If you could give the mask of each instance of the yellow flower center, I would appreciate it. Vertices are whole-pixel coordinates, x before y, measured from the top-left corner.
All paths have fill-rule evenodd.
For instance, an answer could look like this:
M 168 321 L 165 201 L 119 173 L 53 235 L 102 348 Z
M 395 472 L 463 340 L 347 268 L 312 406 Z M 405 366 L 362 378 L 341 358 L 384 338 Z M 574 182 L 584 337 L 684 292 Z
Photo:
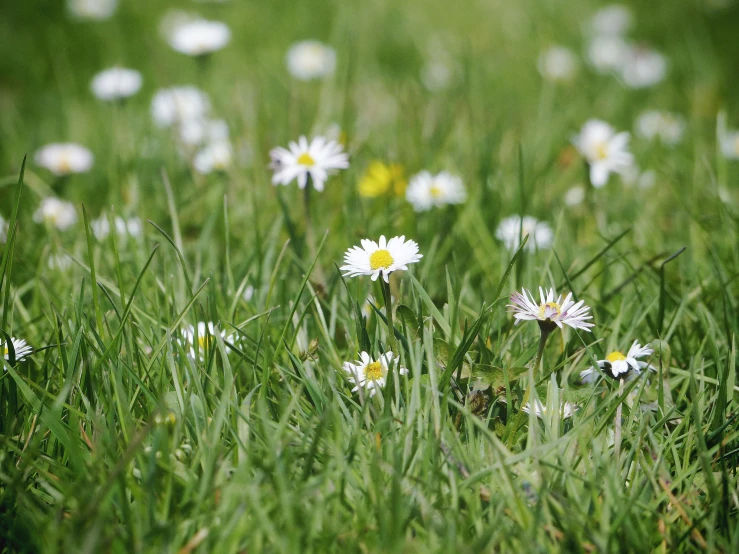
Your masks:
M 66 156 L 62 156 L 58 163 L 58 166 L 57 171 L 60 173 L 69 173 L 71 169 L 71 165 L 67 157 Z
M 307 153 L 303 153 L 298 157 L 297 161 L 299 165 L 300 164 L 306 166 L 311 166 L 315 165 L 315 161 L 312 156 L 308 153 L 306 152 Z
M 394 260 L 389 251 L 382 249 L 381 250 L 377 250 L 371 254 L 369 259 L 370 263 L 370 266 L 373 271 L 383 268 L 388 268 L 393 264 Z
M 211 337 L 206 334 L 198 336 L 198 340 L 199 348 L 201 352 L 206 350 L 205 349 L 210 345 L 211 339 L 212 341 Z
M 560 315 L 561 311 L 561 307 L 558 303 L 554 302 L 547 302 L 539 307 L 539 318 L 545 318 L 548 312 L 554 311 L 556 315 Z M 550 316 L 548 319 L 552 318 Z
M 442 191 L 438 186 L 434 185 L 432 185 L 430 189 L 430 195 L 434 198 L 438 198 L 442 195 Z
M 383 377 L 383 370 L 381 362 L 377 361 L 372 362 L 365 367 L 365 378 L 368 380 L 375 381 Z
M 612 352 L 606 356 L 606 360 L 611 363 L 618 361 L 621 361 L 626 359 L 625 355 L 618 351 L 613 351 L 615 352 Z
M 600 142 L 596 147 L 596 158 L 599 160 L 603 160 L 607 158 L 608 156 L 608 144 L 604 142 Z

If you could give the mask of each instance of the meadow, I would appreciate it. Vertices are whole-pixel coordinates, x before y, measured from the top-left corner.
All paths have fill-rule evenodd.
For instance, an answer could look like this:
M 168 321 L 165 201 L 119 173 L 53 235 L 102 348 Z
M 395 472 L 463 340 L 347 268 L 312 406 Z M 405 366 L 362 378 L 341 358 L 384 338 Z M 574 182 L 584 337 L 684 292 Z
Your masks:
M 207 553 L 302 552 L 739 552 L 739 384 L 737 358 L 739 287 L 739 4 L 732 0 L 606 3 L 589 0 L 355 1 L 24 0 L 0 7 L 0 324 L 0 552 L 136 552 Z

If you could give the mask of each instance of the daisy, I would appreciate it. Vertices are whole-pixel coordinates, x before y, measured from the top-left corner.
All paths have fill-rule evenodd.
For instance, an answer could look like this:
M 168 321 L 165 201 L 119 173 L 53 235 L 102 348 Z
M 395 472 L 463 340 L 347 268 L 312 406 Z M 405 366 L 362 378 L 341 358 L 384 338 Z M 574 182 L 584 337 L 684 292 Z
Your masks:
M 542 52 L 539 57 L 537 66 L 540 74 L 546 79 L 552 81 L 569 81 L 574 77 L 577 71 L 578 63 L 577 58 L 571 49 L 561 46 L 555 45 Z
M 596 36 L 590 42 L 587 49 L 587 58 L 594 69 L 600 73 L 606 73 L 617 70 L 622 68 L 629 53 L 630 47 L 628 43 L 618 36 Z
M 567 206 L 573 207 L 581 204 L 585 197 L 585 188 L 579 185 L 576 185 L 567 190 L 564 196 L 564 201 Z
M 555 299 L 555 292 L 553 288 L 549 289 L 545 296 L 544 290 L 540 286 L 540 303 L 536 302 L 532 294 L 526 289 L 522 289 L 521 293 L 516 291 L 511 294 L 508 307 L 513 314 L 517 324 L 523 320 L 536 320 L 541 327 L 551 330 L 556 326 L 562 329 L 564 325 L 590 332 L 590 328 L 595 325 L 587 321 L 593 318 L 589 313 L 590 308 L 581 300 L 576 303 L 571 299 L 573 293 L 568 293 L 564 300 L 561 294 Z
M 592 185 L 599 188 L 606 184 L 611 172 L 622 174 L 633 164 L 633 156 L 628 150 L 628 143 L 631 135 L 627 132 L 616 133 L 610 125 L 600 120 L 593 119 L 586 122 L 583 126 L 579 135 L 573 137 L 573 143 L 589 164 L 589 172 Z
M 345 265 L 340 268 L 344 276 L 350 276 L 369 275 L 374 282 L 381 274 L 385 282 L 389 284 L 389 274 L 397 270 L 407 270 L 409 264 L 418 262 L 423 257 L 419 252 L 418 244 L 412 240 L 406 241 L 404 236 L 391 238 L 388 242 L 384 235 L 379 238 L 379 243 L 366 239 L 361 240 L 361 247 L 354 246 L 345 253 L 344 260 Z
M 91 89 L 94 95 L 99 99 L 106 101 L 111 101 L 124 99 L 133 95 L 139 91 L 142 85 L 142 78 L 141 73 L 135 70 L 125 68 L 115 67 L 96 74 L 91 83 Z
M 602 8 L 595 13 L 591 20 L 591 28 L 594 33 L 600 35 L 617 36 L 625 33 L 631 25 L 632 21 L 632 14 L 629 8 L 620 4 L 612 4 Z
M 420 79 L 423 84 L 429 92 L 435 92 L 443 90 L 450 86 L 454 79 L 454 72 L 452 64 L 440 59 L 434 59 L 425 63 L 421 69 Z
M 15 357 L 15 362 L 16 364 L 22 361 L 32 353 L 32 347 L 24 340 L 11 337 L 11 342 Z M 4 338 L 0 338 L 0 352 L 6 361 L 10 362 L 10 350 Z
M 292 76 L 300 80 L 309 80 L 326 77 L 334 73 L 336 62 L 336 54 L 334 49 L 318 41 L 312 40 L 307 40 L 293 44 L 288 51 L 286 57 L 286 63 L 288 70 Z
M 110 18 L 114 13 L 117 7 L 118 0 L 67 0 L 67 7 L 71 15 L 76 18 L 94 20 L 104 20 Z
M 647 363 L 638 359 L 652 355 L 654 351 L 648 343 L 641 347 L 638 341 L 634 341 L 626 355 L 619 351 L 614 351 L 608 354 L 604 360 L 598 360 L 597 363 L 600 370 L 610 377 L 617 379 L 624 378 L 629 374 L 635 376 L 640 374 L 642 369 L 652 367 Z M 580 372 L 580 377 L 583 383 L 592 383 L 598 378 L 598 372 L 592 367 Z
M 78 144 L 72 143 L 51 143 L 39 149 L 35 154 L 35 160 L 36 164 L 47 169 L 57 176 L 61 176 L 76 173 L 83 173 L 89 171 L 93 164 L 94 158 L 93 154 L 86 148 Z
M 413 206 L 416 212 L 428 211 L 433 207 L 441 207 L 448 204 L 459 204 L 464 202 L 467 197 L 466 191 L 462 182 L 461 178 L 446 171 L 433 175 L 427 171 L 422 171 L 411 178 L 406 193 L 406 198 Z
M 197 328 L 189 324 L 183 331 L 184 339 L 183 346 L 189 347 L 189 354 L 194 360 L 196 357 L 196 342 L 200 360 L 205 359 L 206 351 L 210 351 L 216 347 L 214 336 L 219 335 L 224 339 L 226 338 L 225 332 L 219 331 L 212 322 L 198 322 Z
M 407 186 L 407 182 L 403 166 L 399 164 L 386 164 L 381 161 L 372 161 L 368 167 L 365 174 L 359 182 L 358 187 L 360 196 L 367 198 L 374 198 L 385 195 L 391 192 L 397 196 L 403 195 Z
M 667 60 L 662 54 L 652 49 L 641 47 L 631 47 L 624 61 L 621 71 L 621 77 L 625 84 L 630 88 L 636 89 L 654 86 L 665 78 L 667 71 Z
M 49 197 L 42 199 L 41 204 L 34 214 L 32 219 L 37 223 L 43 223 L 54 226 L 58 229 L 62 231 L 74 225 L 77 221 L 77 214 L 73 204 L 54 197 Z
M 560 416 L 563 418 L 571 418 L 577 407 L 576 405 L 570 402 L 564 402 L 560 407 Z M 548 411 L 546 406 L 542 404 L 540 400 L 536 399 L 533 405 L 533 410 L 536 417 L 542 419 L 546 416 Z M 527 414 L 531 412 L 531 404 L 528 402 L 520 409 Z
M 378 390 L 384 388 L 390 368 L 392 367 L 394 356 L 392 352 L 388 351 L 376 360 L 373 360 L 369 354 L 365 352 L 360 352 L 360 359 L 355 362 L 344 362 L 343 369 L 349 376 L 349 381 L 355 385 L 351 392 L 356 392 L 362 389 L 366 390 L 370 397 L 373 397 Z M 399 375 L 404 375 L 408 373 L 407 369 L 399 366 L 397 370 Z
M 541 222 L 530 216 L 521 217 L 516 215 L 505 218 L 501 221 L 496 231 L 496 238 L 504 243 L 507 249 L 513 251 L 517 250 L 520 245 L 520 238 L 529 236 L 529 240 L 526 244 L 525 250 L 530 251 L 542 250 L 550 248 L 554 238 L 552 228 L 545 222 Z
M 114 219 L 114 225 L 117 235 L 123 238 L 130 236 L 136 238 L 140 237 L 143 231 L 143 227 L 140 219 L 136 217 L 125 219 L 117 215 Z M 103 215 L 90 223 L 93 233 L 100 242 L 109 236 L 111 229 L 108 217 Z
M 169 37 L 169 44 L 176 51 L 192 56 L 202 56 L 224 48 L 230 40 L 231 35 L 229 27 L 225 23 L 199 19 L 179 24 L 171 33 Z
M 335 141 L 329 141 L 321 136 L 316 137 L 309 143 L 305 136 L 301 136 L 296 144 L 293 140 L 289 144 L 289 150 L 282 147 L 275 148 L 270 151 L 271 167 L 274 171 L 272 181 L 274 185 L 286 185 L 297 178 L 299 189 L 305 189 L 309 176 L 314 189 L 322 191 L 329 175 L 338 169 L 345 169 L 349 167 L 348 154 L 344 152 L 341 144 Z
M 156 124 L 161 127 L 167 127 L 194 119 L 205 118 L 210 108 L 210 104 L 207 94 L 192 86 L 181 86 L 158 90 L 152 100 L 151 113 Z
M 668 112 L 653 110 L 648 110 L 640 114 L 637 118 L 635 124 L 637 133 L 642 137 L 648 140 L 658 140 L 667 145 L 674 145 L 680 142 L 683 136 L 685 128 L 685 121 L 681 116 Z
M 656 181 L 657 176 L 655 170 L 648 170 L 642 171 L 637 165 L 633 165 L 622 175 L 623 183 L 629 186 L 636 186 L 641 189 L 648 189 L 653 187 Z
M 206 146 L 196 154 L 193 160 L 193 166 L 200 174 L 208 174 L 215 171 L 224 171 L 232 165 L 233 159 L 233 149 L 230 143 L 226 141 L 220 141 Z
M 229 130 L 227 122 L 221 119 L 211 120 L 203 118 L 194 118 L 183 121 L 179 128 L 179 139 L 184 144 L 190 146 L 227 141 L 229 136 Z

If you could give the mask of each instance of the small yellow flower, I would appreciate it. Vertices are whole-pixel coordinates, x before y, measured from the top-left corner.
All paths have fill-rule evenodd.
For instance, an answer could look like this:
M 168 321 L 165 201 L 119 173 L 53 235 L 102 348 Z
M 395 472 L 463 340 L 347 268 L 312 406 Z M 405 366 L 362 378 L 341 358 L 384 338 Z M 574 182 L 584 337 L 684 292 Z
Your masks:
M 386 194 L 391 193 L 397 196 L 402 196 L 406 190 L 407 182 L 403 166 L 399 164 L 386 164 L 380 161 L 373 161 L 369 165 L 365 174 L 360 181 L 358 186 L 360 195 L 367 198 L 375 198 Z

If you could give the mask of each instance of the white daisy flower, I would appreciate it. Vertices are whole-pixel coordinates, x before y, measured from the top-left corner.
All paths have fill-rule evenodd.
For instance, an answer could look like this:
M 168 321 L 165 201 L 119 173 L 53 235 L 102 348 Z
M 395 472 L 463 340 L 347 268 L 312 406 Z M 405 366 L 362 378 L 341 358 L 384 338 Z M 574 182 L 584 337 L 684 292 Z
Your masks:
M 572 139 L 573 143 L 579 151 L 586 159 L 589 165 L 589 172 L 592 185 L 599 189 L 607 183 L 609 176 L 612 172 L 623 174 L 633 163 L 633 156 L 628 150 L 630 134 L 626 132 L 616 133 L 610 125 L 600 120 L 593 119 L 586 122 L 583 126 L 580 133 Z
M 542 52 L 539 57 L 537 67 L 541 75 L 546 79 L 552 81 L 570 81 L 576 74 L 578 67 L 578 61 L 576 56 L 572 50 L 563 46 L 555 45 Z
M 635 89 L 650 87 L 655 85 L 660 82 L 665 78 L 668 66 L 666 58 L 660 53 L 654 50 L 642 47 L 631 47 L 623 63 L 621 70 L 621 77 L 624 83 L 629 87 Z
M 336 54 L 334 49 L 318 41 L 312 40 L 307 40 L 293 44 L 288 51 L 286 57 L 286 63 L 288 70 L 292 76 L 300 80 L 309 80 L 326 77 L 334 73 L 336 62 Z
M 454 71 L 452 65 L 443 60 L 436 59 L 428 61 L 422 66 L 420 75 L 421 81 L 428 91 L 435 92 L 443 90 L 450 86 L 454 78 Z
M 616 36 L 596 36 L 589 42 L 587 50 L 587 58 L 594 69 L 600 73 L 606 73 L 617 70 L 622 68 L 629 54 L 630 48 L 629 44 L 620 37 Z
M 54 197 L 47 197 L 42 200 L 40 205 L 33 216 L 33 220 L 37 223 L 43 223 L 54 226 L 60 230 L 64 230 L 74 225 L 77 221 L 77 214 L 73 204 Z
M 255 287 L 251 285 L 247 285 L 244 289 L 243 294 L 242 292 L 242 297 L 244 301 L 249 302 L 254 298 L 255 288 Z
M 68 10 L 72 16 L 79 19 L 100 20 L 104 20 L 110 18 L 114 13 L 118 4 L 118 0 L 67 0 L 67 6 Z
M 282 147 L 275 148 L 270 151 L 271 167 L 274 171 L 272 181 L 274 185 L 286 185 L 297 178 L 299 188 L 304 190 L 310 177 L 313 188 L 322 192 L 327 177 L 338 169 L 345 169 L 349 167 L 348 154 L 344 152 L 341 144 L 335 141 L 329 141 L 321 136 L 316 137 L 309 143 L 305 136 L 301 136 L 296 144 L 293 140 L 289 144 L 289 150 Z
M 585 188 L 579 185 L 576 185 L 567 190 L 564 196 L 564 201 L 567 206 L 573 207 L 581 204 L 585 197 Z
M 220 335 L 222 339 L 226 338 L 225 332 L 219 331 L 215 325 L 211 322 L 197 322 L 197 334 L 195 326 L 189 325 L 183 330 L 183 346 L 189 349 L 189 354 L 191 358 L 196 359 L 196 342 L 200 360 L 205 358 L 206 351 L 209 352 L 216 348 L 215 339 L 215 335 Z
M 648 140 L 659 140 L 663 143 L 669 145 L 674 145 L 680 142 L 683 136 L 685 128 L 685 120 L 679 115 L 668 112 L 655 110 L 648 110 L 640 114 L 637 118 L 635 124 L 637 134 Z
M 221 141 L 208 145 L 199 151 L 195 156 L 193 160 L 193 166 L 200 174 L 208 174 L 215 171 L 223 171 L 227 169 L 232 165 L 233 159 L 233 149 L 230 143 L 226 141 Z
M 574 413 L 577 407 L 578 406 L 570 402 L 563 402 L 560 407 L 560 417 L 565 418 L 570 418 Z M 546 415 L 548 411 L 546 406 L 542 404 L 540 400 L 536 399 L 533 405 L 534 414 L 541 419 Z M 528 402 L 520 409 L 527 414 L 531 412 L 531 403 Z
M 411 178 L 406 191 L 406 200 L 412 204 L 416 212 L 427 211 L 434 207 L 441 207 L 448 204 L 459 204 L 464 202 L 467 197 L 466 191 L 461 178 L 448 172 L 444 171 L 434 175 L 427 171 L 422 171 Z
M 184 144 L 190 146 L 227 141 L 229 137 L 229 130 L 228 125 L 225 120 L 221 119 L 212 120 L 197 118 L 183 121 L 179 128 L 179 139 Z
M 632 21 L 632 14 L 629 8 L 620 4 L 612 4 L 599 9 L 594 15 L 591 20 L 591 28 L 594 33 L 600 35 L 616 36 L 624 34 L 630 28 Z
M 5 243 L 7 239 L 9 230 L 9 223 L 0 215 L 0 243 Z
M 136 217 L 125 219 L 119 215 L 114 218 L 114 223 L 116 234 L 120 237 L 125 238 L 129 236 L 136 238 L 140 237 L 143 232 L 143 227 L 140 219 Z M 111 229 L 109 220 L 107 216 L 103 215 L 91 222 L 91 227 L 94 235 L 100 241 L 104 240 L 110 233 Z
M 73 260 L 68 254 L 64 253 L 56 253 L 48 256 L 47 259 L 47 266 L 50 270 L 62 272 L 63 273 L 69 270 L 72 266 Z
M 22 361 L 32 353 L 33 349 L 25 340 L 11 337 L 11 341 L 15 357 L 16 364 Z M 6 361 L 10 362 L 10 350 L 4 337 L 0 337 L 0 352 Z
M 729 159 L 739 159 L 739 131 L 727 130 L 720 138 L 720 149 L 724 156 Z
M 368 393 L 370 397 L 374 396 L 376 392 L 384 387 L 387 381 L 388 374 L 393 364 L 394 354 L 391 352 L 387 352 L 379 357 L 377 360 L 373 360 L 369 354 L 365 352 L 360 352 L 360 359 L 355 362 L 345 362 L 342 369 L 349 375 L 349 381 L 355 385 L 351 392 L 356 392 L 363 388 Z M 407 369 L 399 366 L 397 369 L 399 375 L 404 375 L 408 373 Z
M 394 237 L 387 241 L 384 235 L 380 237 L 379 243 L 366 239 L 361 240 L 361 247 L 354 246 L 345 253 L 344 260 L 345 265 L 340 268 L 344 276 L 351 276 L 368 275 L 375 282 L 381 274 L 386 283 L 389 282 L 389 276 L 393 271 L 402 270 L 407 270 L 409 264 L 418 262 L 423 256 L 419 251 L 418 244 L 412 240 L 405 241 L 405 236 Z
M 652 367 L 647 363 L 638 359 L 653 355 L 654 351 L 648 344 L 641 346 L 638 341 L 634 341 L 626 355 L 619 351 L 615 351 L 608 354 L 604 360 L 598 360 L 598 367 L 607 375 L 615 379 L 625 378 L 628 374 L 635 376 L 640 374 L 643 369 Z M 598 378 L 599 373 L 592 367 L 580 372 L 580 377 L 583 383 L 592 383 Z
M 498 226 L 496 233 L 496 238 L 504 243 L 507 249 L 513 251 L 519 249 L 521 237 L 530 236 L 525 248 L 528 251 L 542 250 L 551 248 L 554 236 L 551 228 L 548 223 L 539 221 L 535 218 L 530 216 L 521 217 L 517 215 L 513 215 L 502 220 Z
M 91 83 L 91 89 L 94 95 L 99 99 L 106 101 L 110 101 L 119 100 L 130 97 L 138 92 L 142 85 L 142 77 L 141 73 L 135 70 L 125 68 L 115 67 L 103 71 L 95 75 Z
M 168 127 L 174 124 L 180 124 L 189 120 L 205 118 L 210 108 L 210 103 L 208 97 L 205 93 L 193 86 L 181 86 L 158 90 L 152 99 L 151 114 L 156 124 L 161 127 Z
M 90 170 L 94 161 L 94 156 L 87 148 L 75 143 L 51 143 L 44 146 L 37 151 L 34 158 L 36 164 L 47 169 L 57 176 L 61 176 L 76 173 L 83 173 Z
M 627 171 L 623 173 L 622 178 L 625 185 L 632 186 L 636 186 L 641 189 L 648 189 L 653 187 L 656 181 L 657 175 L 654 170 L 647 170 L 643 171 L 636 165 L 632 165 Z
M 230 29 L 225 23 L 200 19 L 184 22 L 173 29 L 169 37 L 169 44 L 176 51 L 192 56 L 202 56 L 224 48 L 230 40 L 231 36 Z
M 556 325 L 561 329 L 565 325 L 588 332 L 595 325 L 587 321 L 593 318 L 589 314 L 590 308 L 581 300 L 576 303 L 571 299 L 572 295 L 570 292 L 563 300 L 562 294 L 555 298 L 555 292 L 553 288 L 549 289 L 545 296 L 544 290 L 540 287 L 540 303 L 536 302 L 530 291 L 524 288 L 521 293 L 514 291 L 509 298 L 511 303 L 507 306 L 514 315 L 516 325 L 523 320 L 536 320 L 541 325 L 552 328 Z

